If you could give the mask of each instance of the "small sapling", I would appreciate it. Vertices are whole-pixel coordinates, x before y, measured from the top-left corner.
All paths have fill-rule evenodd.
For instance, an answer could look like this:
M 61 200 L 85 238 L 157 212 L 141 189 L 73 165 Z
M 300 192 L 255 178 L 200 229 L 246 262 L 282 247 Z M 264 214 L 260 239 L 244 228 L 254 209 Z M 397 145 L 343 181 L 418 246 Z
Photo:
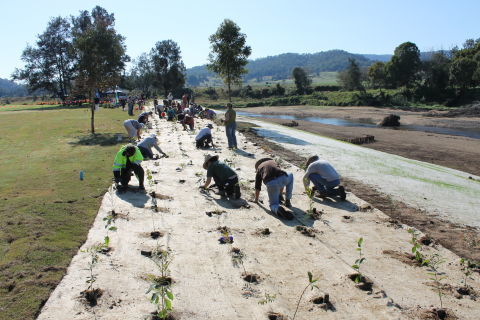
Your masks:
M 306 290 L 310 287 L 312 291 L 315 288 L 319 289 L 318 288 L 318 287 L 315 283 L 319 280 L 317 279 L 313 279 L 313 276 L 311 272 L 309 272 L 307 273 L 308 277 L 308 283 L 307 285 L 302 292 L 298 300 L 295 312 L 292 319 L 293 320 L 295 319 L 301 300 Z
M 266 304 L 274 302 L 276 298 L 276 295 L 274 294 L 270 294 L 266 292 L 264 294 L 264 298 L 258 301 L 258 304 L 262 305 L 266 305 Z
M 366 259 L 363 254 L 363 243 L 364 241 L 362 237 L 357 240 L 357 246 L 356 250 L 357 250 L 359 254 L 359 258 L 355 260 L 355 262 L 352 266 L 352 268 L 356 270 L 357 274 L 354 280 L 356 282 L 354 283 L 359 283 L 362 281 L 361 266 L 362 264 Z
M 429 261 L 425 257 L 421 250 L 422 247 L 420 242 L 418 239 L 418 233 L 413 229 L 411 228 L 407 231 L 411 234 L 411 238 L 410 242 L 412 245 L 411 251 L 414 256 L 415 256 L 415 260 L 421 265 L 428 265 Z
M 110 238 L 109 235 L 109 231 L 116 231 L 117 229 L 117 227 L 113 225 L 111 225 L 115 223 L 115 217 L 112 215 L 108 215 L 107 217 L 103 218 L 103 221 L 105 221 L 106 236 L 104 238 L 104 245 L 103 243 L 104 249 L 108 249 L 109 245 Z
M 172 256 L 170 250 L 163 250 L 159 246 L 152 254 L 151 258 L 157 266 L 160 272 L 160 277 L 152 278 L 150 287 L 145 294 L 151 293 L 150 302 L 156 305 L 157 311 L 157 317 L 161 319 L 167 319 L 168 315 L 173 311 L 172 303 L 174 296 L 171 290 L 172 282 L 171 278 L 169 276 L 170 272 L 169 267 L 172 261 Z
M 467 289 L 468 287 L 467 281 L 472 273 L 472 272 L 476 265 L 474 263 L 467 259 L 462 258 L 461 257 L 460 262 L 461 269 L 464 275 L 464 285 Z
M 440 301 L 440 308 L 443 309 L 442 292 L 442 286 L 441 281 L 447 278 L 445 277 L 442 272 L 441 274 L 438 269 L 440 265 L 444 263 L 446 261 L 438 254 L 433 254 L 429 260 L 429 272 L 427 273 L 430 277 L 430 280 L 433 280 L 435 285 L 436 290 Z

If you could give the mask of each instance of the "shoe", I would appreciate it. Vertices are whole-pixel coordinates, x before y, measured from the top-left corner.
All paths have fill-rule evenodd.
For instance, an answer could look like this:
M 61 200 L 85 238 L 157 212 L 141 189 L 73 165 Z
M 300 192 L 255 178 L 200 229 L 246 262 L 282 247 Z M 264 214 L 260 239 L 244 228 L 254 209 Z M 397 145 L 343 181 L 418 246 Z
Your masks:
M 280 194 L 279 197 L 279 202 L 282 203 L 284 202 L 284 198 L 282 194 Z
M 145 187 L 142 185 L 140 185 L 138 189 L 140 191 L 145 191 Z
M 226 196 L 226 192 L 223 190 L 219 190 L 218 195 L 222 196 L 220 197 L 225 197 Z
M 290 199 L 288 199 L 285 201 L 285 205 L 287 208 L 291 208 L 292 206 Z
M 338 190 L 338 194 L 343 202 L 344 201 L 346 200 L 346 195 L 345 188 L 343 186 L 339 186 Z
M 238 185 L 234 187 L 234 199 L 240 199 L 241 195 L 240 189 L 240 185 L 239 187 Z
M 292 213 L 286 210 L 281 206 L 280 205 L 277 211 L 277 214 L 278 216 L 287 220 L 292 220 L 293 218 L 293 217 Z

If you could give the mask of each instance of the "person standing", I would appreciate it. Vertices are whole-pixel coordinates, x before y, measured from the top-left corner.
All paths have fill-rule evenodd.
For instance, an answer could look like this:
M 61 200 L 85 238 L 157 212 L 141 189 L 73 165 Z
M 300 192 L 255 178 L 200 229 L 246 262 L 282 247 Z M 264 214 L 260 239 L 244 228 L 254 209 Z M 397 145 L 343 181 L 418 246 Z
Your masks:
M 134 114 L 133 115 L 134 103 L 134 99 L 131 97 L 129 97 L 128 100 L 128 115 L 133 116 Z
M 171 106 L 172 106 L 173 96 L 172 92 L 169 92 L 168 97 L 167 95 L 168 105 Z
M 306 163 L 306 171 L 303 180 L 305 190 L 308 190 L 311 181 L 315 185 L 312 189 L 313 192 L 318 191 L 321 197 L 338 196 L 343 200 L 347 199 L 344 187 L 340 185 L 340 176 L 334 168 L 328 161 L 321 159 L 316 155 L 309 158 Z
M 114 180 L 118 190 L 124 191 L 128 188 L 128 184 L 131 178 L 131 172 L 134 172 L 139 182 L 139 190 L 145 190 L 144 185 L 144 171 L 141 165 L 142 160 L 143 162 L 143 157 L 139 148 L 131 144 L 129 144 L 122 147 L 117 153 L 114 160 L 113 169 Z
M 255 187 L 255 202 L 258 204 L 262 181 L 266 186 L 269 199 L 269 203 L 272 213 L 276 214 L 289 220 L 293 219 L 293 215 L 282 207 L 280 204 L 281 195 L 284 188 L 286 189 L 286 196 L 285 207 L 291 207 L 291 201 L 293 189 L 293 173 L 287 173 L 279 168 L 274 160 L 270 158 L 262 158 L 256 162 L 255 167 L 256 172 Z
M 224 121 L 226 134 L 228 142 L 228 148 L 231 149 L 237 149 L 236 130 L 236 113 L 234 109 L 233 111 L 233 106 L 230 102 L 227 105 L 227 110 L 225 114 L 225 119 Z

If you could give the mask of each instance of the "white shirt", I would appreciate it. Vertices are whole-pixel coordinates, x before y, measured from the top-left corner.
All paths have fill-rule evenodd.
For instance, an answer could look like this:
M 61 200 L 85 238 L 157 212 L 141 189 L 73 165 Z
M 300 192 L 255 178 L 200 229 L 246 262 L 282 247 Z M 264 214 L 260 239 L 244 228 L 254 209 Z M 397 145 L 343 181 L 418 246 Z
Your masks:
M 205 127 L 201 129 L 198 133 L 195 139 L 197 141 L 204 137 L 205 136 L 209 134 L 211 135 L 211 129 L 207 127 Z

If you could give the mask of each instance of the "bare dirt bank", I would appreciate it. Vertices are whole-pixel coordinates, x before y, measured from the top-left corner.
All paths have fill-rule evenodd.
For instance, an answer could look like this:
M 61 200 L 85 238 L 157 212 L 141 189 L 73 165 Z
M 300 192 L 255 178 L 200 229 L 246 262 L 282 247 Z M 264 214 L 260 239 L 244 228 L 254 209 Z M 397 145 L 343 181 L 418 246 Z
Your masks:
M 417 160 L 433 163 L 473 174 L 480 175 L 480 140 L 471 138 L 415 131 L 398 130 L 381 128 L 346 127 L 327 125 L 301 120 L 295 120 L 299 123 L 298 129 L 341 140 L 371 135 L 375 136 L 375 143 L 362 145 L 365 147 Z M 305 106 L 269 107 L 246 108 L 238 109 L 242 111 L 261 114 L 275 114 L 296 115 L 332 118 L 340 118 L 350 120 L 377 123 L 387 115 L 393 113 L 400 115 L 402 124 L 409 125 L 434 126 L 447 128 L 480 129 L 480 118 L 462 118 L 428 117 L 429 112 L 417 112 L 367 107 L 349 107 L 325 108 Z M 265 118 L 256 118 L 265 121 L 281 124 L 291 122 L 288 120 Z

